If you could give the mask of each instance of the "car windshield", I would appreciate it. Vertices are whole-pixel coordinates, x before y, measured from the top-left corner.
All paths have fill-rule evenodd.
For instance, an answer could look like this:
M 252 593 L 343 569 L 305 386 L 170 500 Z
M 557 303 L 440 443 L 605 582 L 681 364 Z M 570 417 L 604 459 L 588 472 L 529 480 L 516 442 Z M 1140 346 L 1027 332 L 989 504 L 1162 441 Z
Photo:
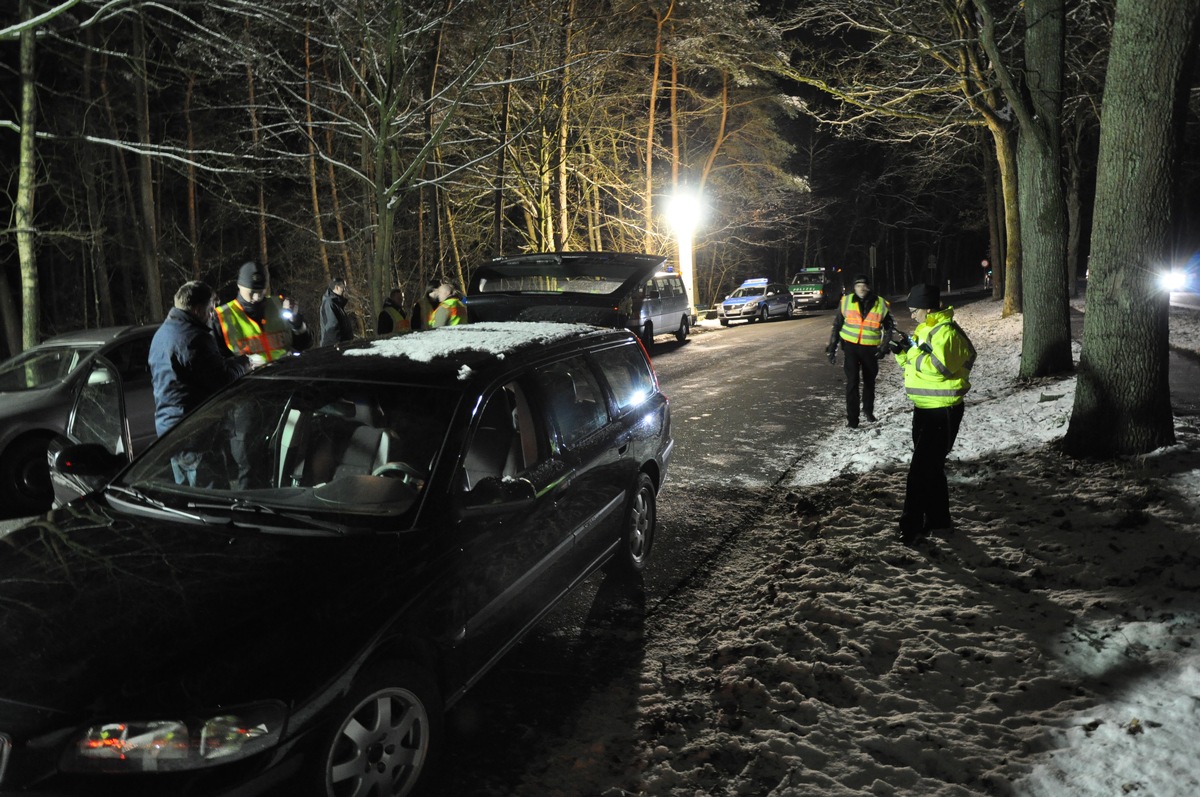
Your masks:
M 386 516 L 391 520 L 414 513 L 444 441 L 459 396 L 451 390 L 373 382 L 248 378 L 239 382 L 183 420 L 125 472 L 117 486 L 130 488 L 176 510 L 218 510 L 224 507 L 247 506 L 340 521 L 353 516 Z
M 739 298 L 761 296 L 765 293 L 766 287 L 763 285 L 756 285 L 752 286 L 744 286 L 737 288 L 731 296 L 734 298 Z
M 84 359 L 99 347 L 93 346 L 41 346 L 26 351 L 12 358 L 0 365 L 0 392 L 13 392 L 37 389 L 57 383 L 77 368 Z

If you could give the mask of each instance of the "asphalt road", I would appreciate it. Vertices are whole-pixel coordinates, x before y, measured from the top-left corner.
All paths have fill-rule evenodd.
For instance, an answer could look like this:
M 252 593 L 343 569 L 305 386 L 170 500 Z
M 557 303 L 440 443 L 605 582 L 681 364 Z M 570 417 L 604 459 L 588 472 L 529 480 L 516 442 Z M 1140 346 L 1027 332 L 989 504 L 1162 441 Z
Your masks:
M 596 574 L 541 623 L 448 715 L 449 757 L 435 793 L 465 797 L 513 794 L 524 772 L 540 768 L 538 756 L 581 717 L 588 697 L 600 690 L 636 702 L 644 633 L 659 614 L 688 609 L 689 586 L 707 575 L 743 532 L 755 527 L 758 511 L 785 475 L 826 432 L 844 422 L 842 368 L 829 365 L 824 356 L 831 318 L 828 311 L 790 319 L 699 331 L 682 344 L 666 337 L 658 339 L 650 352 L 663 390 L 671 401 L 675 450 L 658 506 L 658 532 L 652 562 L 640 584 L 619 584 Z

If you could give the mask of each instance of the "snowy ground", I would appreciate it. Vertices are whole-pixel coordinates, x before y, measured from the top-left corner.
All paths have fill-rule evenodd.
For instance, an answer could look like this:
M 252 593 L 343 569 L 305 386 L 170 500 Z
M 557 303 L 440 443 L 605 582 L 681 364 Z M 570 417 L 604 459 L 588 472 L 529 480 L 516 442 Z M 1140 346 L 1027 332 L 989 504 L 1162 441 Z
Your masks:
M 1200 499 L 1200 425 L 1194 416 L 1177 418 L 1178 446 L 1119 463 L 1079 462 L 1058 455 L 1051 444 L 1065 433 L 1074 395 L 1074 378 L 1016 385 L 1021 318 L 1001 319 L 999 303 L 982 301 L 961 308 L 956 316 L 980 351 L 965 420 L 948 468 L 957 530 L 910 549 L 892 540 L 910 449 L 908 406 L 895 363 L 882 370 L 876 424 L 835 431 L 817 453 L 798 464 L 755 530 L 740 538 L 736 553 L 691 594 L 689 610 L 657 615 L 667 626 L 646 635 L 637 694 L 591 698 L 559 748 L 537 758 L 547 767 L 524 775 L 518 795 L 743 795 L 800 796 L 1013 794 L 1033 797 L 1143 794 L 1158 797 L 1194 797 L 1200 790 L 1195 744 L 1200 732 L 1200 535 L 1194 524 Z M 1200 348 L 1200 314 L 1172 312 L 1172 344 Z

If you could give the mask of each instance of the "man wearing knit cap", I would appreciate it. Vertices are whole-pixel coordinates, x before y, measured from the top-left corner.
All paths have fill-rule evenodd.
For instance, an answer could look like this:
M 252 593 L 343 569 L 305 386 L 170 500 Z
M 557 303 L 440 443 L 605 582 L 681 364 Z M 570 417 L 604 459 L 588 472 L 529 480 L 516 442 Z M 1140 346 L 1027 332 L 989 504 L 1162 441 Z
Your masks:
M 220 346 L 229 356 L 246 355 L 255 367 L 311 347 L 312 336 L 302 317 L 297 312 L 287 317 L 280 297 L 268 295 L 268 270 L 256 261 L 248 261 L 240 267 L 237 280 L 238 294 L 233 300 L 216 308 L 212 328 Z M 237 408 L 229 420 L 230 452 L 238 466 L 238 488 L 243 489 L 258 486 L 263 474 L 253 473 L 250 464 L 254 458 L 250 452 L 257 423 L 256 408 L 249 404 Z
M 857 274 L 854 279 L 853 292 L 842 296 L 825 353 L 832 364 L 836 364 L 836 354 L 839 344 L 843 353 L 843 365 L 846 378 L 846 407 L 847 427 L 858 428 L 860 416 L 860 374 L 862 412 L 868 422 L 874 422 L 875 385 L 879 367 L 879 358 L 886 353 L 885 344 L 887 334 L 894 326 L 888 302 L 873 292 L 866 274 Z

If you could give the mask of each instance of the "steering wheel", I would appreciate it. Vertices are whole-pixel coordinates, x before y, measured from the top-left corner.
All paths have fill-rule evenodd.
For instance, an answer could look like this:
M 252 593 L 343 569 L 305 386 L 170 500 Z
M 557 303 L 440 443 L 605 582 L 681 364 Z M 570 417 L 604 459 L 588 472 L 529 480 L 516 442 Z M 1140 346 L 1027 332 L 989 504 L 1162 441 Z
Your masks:
M 426 477 L 424 473 L 404 462 L 398 461 L 391 461 L 378 466 L 371 472 L 372 476 L 401 479 L 405 483 L 417 487 L 421 486 Z

